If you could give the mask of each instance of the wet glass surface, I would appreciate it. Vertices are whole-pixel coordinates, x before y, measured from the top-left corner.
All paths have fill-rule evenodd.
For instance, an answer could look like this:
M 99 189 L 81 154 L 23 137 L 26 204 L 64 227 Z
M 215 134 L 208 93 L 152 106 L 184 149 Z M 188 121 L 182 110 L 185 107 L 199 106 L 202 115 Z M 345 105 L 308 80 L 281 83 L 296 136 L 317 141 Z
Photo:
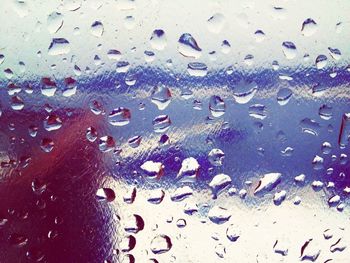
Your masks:
M 349 262 L 349 256 L 350 134 L 350 1 L 287 1 L 111 0 L 1 0 L 0 12 L 0 263 L 33 262 L 89 262 L 93 263 L 172 262 L 192 263 L 237 262 L 248 263 L 263 262 Z

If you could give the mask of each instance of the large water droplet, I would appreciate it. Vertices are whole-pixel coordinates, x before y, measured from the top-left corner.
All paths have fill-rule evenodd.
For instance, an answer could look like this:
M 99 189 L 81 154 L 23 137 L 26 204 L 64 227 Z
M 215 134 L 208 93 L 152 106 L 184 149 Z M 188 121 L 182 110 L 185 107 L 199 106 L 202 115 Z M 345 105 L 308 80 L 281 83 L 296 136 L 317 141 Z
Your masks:
M 178 41 L 178 50 L 180 54 L 186 57 L 191 57 L 197 59 L 201 56 L 201 49 L 198 45 L 196 41 L 192 35 L 188 33 L 185 33 L 181 35 Z
M 342 120 L 339 133 L 338 142 L 338 143 L 342 149 L 343 148 L 349 143 L 350 139 L 350 113 L 344 113 L 342 117 Z

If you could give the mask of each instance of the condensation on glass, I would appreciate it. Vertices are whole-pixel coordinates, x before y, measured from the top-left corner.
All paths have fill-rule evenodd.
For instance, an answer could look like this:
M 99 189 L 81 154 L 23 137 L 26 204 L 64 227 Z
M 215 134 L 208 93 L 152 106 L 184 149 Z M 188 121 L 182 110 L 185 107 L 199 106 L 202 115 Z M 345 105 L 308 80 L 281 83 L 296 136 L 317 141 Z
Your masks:
M 0 10 L 0 263 L 29 262 L 107 263 L 160 262 L 202 263 L 229 262 L 251 263 L 298 262 L 349 262 L 350 254 L 349 206 L 350 184 L 349 140 L 350 136 L 350 2 L 319 0 L 299 1 L 207 0 L 1 0 Z

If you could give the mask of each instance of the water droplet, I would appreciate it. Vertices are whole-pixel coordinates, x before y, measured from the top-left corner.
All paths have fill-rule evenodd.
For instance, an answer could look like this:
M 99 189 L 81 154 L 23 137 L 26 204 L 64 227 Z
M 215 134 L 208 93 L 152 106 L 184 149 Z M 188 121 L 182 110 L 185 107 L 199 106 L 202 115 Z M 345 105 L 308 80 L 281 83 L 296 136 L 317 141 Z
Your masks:
M 61 55 L 62 55 L 66 54 L 70 52 L 70 44 L 67 39 L 61 38 L 53 38 L 48 49 L 48 54 L 52 56 Z
M 320 250 L 312 243 L 311 242 L 312 240 L 313 239 L 309 239 L 309 240 L 305 242 L 301 248 L 301 256 L 300 256 L 302 261 L 310 261 L 314 262 L 317 259 L 321 252 L 321 250 Z M 311 243 L 311 245 L 309 244 Z
M 163 110 L 170 104 L 171 100 L 171 92 L 169 88 L 163 85 L 159 85 L 153 88 L 152 95 L 151 101 L 157 106 L 159 110 Z
M 218 224 L 222 224 L 226 222 L 230 219 L 231 215 L 231 213 L 225 208 L 215 205 L 210 209 L 208 213 L 208 217 L 213 223 Z
M 171 124 L 171 121 L 168 115 L 160 115 L 155 118 L 154 118 L 152 122 L 154 131 L 158 133 L 163 133 L 168 130 Z
M 332 107 L 325 104 L 323 104 L 319 109 L 319 115 L 322 119 L 327 120 L 331 119 L 333 115 L 332 111 Z
M 38 249 L 32 248 L 33 249 L 29 249 L 26 253 L 27 258 L 32 261 L 37 262 L 41 262 L 45 257 L 45 256 L 42 251 Z
M 24 101 L 18 96 L 14 96 L 12 97 L 11 98 L 11 108 L 14 110 L 18 111 L 23 109 L 24 107 Z
M 152 179 L 158 179 L 163 175 L 164 171 L 164 165 L 160 162 L 147 161 L 140 166 L 140 167 L 143 171 L 147 177 L 147 178 Z
M 258 30 L 254 33 L 256 42 L 258 43 L 262 42 L 265 38 L 265 34 L 262 30 Z
M 224 257 L 226 254 L 226 249 L 223 244 L 217 244 L 214 249 L 216 254 L 219 258 L 224 258 Z
M 32 126 L 29 126 L 28 131 L 30 136 L 32 137 L 36 137 L 38 129 L 38 127 L 34 125 L 30 125 Z
M 52 151 L 54 147 L 54 143 L 52 139 L 48 138 L 43 138 L 41 141 L 40 146 L 41 148 L 44 152 L 48 153 Z
M 305 174 L 301 174 L 297 176 L 296 175 L 294 179 L 296 183 L 300 183 L 298 184 L 304 183 L 306 175 L 305 177 Z
M 284 243 L 280 244 L 282 243 L 278 240 L 277 239 L 273 247 L 275 253 L 279 254 L 283 256 L 287 256 L 288 254 L 288 248 L 287 248 L 282 244 Z
M 314 34 L 317 30 L 317 24 L 313 19 L 309 18 L 303 22 L 301 31 L 304 36 L 310 36 Z
M 124 25 L 126 29 L 130 30 L 134 28 L 136 23 L 135 20 L 135 18 L 134 17 L 129 15 L 130 16 L 126 16 L 124 19 Z
M 221 97 L 214 95 L 215 96 L 211 96 L 209 103 L 209 109 L 213 117 L 220 117 L 225 113 L 226 107 L 224 100 Z
M 216 13 L 207 20 L 207 27 L 210 32 L 217 34 L 219 34 L 223 28 L 225 24 L 225 16 L 220 13 Z
M 282 174 L 280 173 L 268 173 L 264 175 L 263 176 L 259 181 L 258 185 L 256 186 L 254 191 L 254 195 L 263 195 L 273 189 L 280 183 Z
M 161 234 L 162 235 L 158 235 L 152 239 L 150 246 L 151 251 L 155 254 L 160 254 L 168 252 L 172 247 L 172 242 L 169 236 Z
M 28 244 L 28 238 L 22 234 L 14 233 L 9 236 L 8 240 L 10 244 L 10 245 L 20 247 L 24 246 Z
M 229 225 L 226 231 L 226 235 L 228 239 L 232 242 L 236 242 L 239 238 L 241 234 L 241 232 L 238 227 L 239 226 L 237 226 L 233 224 Z
M 144 222 L 143 218 L 140 215 L 134 214 L 132 216 L 125 218 L 125 225 L 124 229 L 126 232 L 133 233 L 135 234 L 144 229 Z
M 47 187 L 46 183 L 45 183 L 41 180 L 37 178 L 35 178 L 32 182 L 31 186 L 34 193 L 39 195 L 43 193 L 46 189 Z
M 135 136 L 131 138 L 128 141 L 129 146 L 133 148 L 137 148 L 140 145 L 142 138 L 141 136 Z
M 115 149 L 115 141 L 113 137 L 111 136 L 104 136 L 99 139 L 99 148 L 101 152 L 109 152 Z
M 96 21 L 94 22 L 93 22 L 90 28 L 90 32 L 93 36 L 97 37 L 101 37 L 103 35 L 104 31 L 104 27 L 101 21 Z
M 147 200 L 149 202 L 153 204 L 159 204 L 163 201 L 165 194 L 165 192 L 163 190 L 159 189 L 155 189 L 150 191 L 149 196 Z
M 254 96 L 257 91 L 257 85 L 255 82 L 251 82 L 241 81 L 233 88 L 233 95 L 236 102 L 240 104 L 245 104 L 249 102 Z
M 253 117 L 254 118 L 262 120 L 266 118 L 267 116 L 266 106 L 261 104 L 254 104 L 249 107 L 249 116 Z
M 214 199 L 223 191 L 228 188 L 228 187 L 231 183 L 232 182 L 231 177 L 225 174 L 217 174 L 216 177 L 215 175 L 209 184 L 209 185 L 211 188 L 213 193 L 213 197 Z
M 99 188 L 96 192 L 96 197 L 98 201 L 108 202 L 112 202 L 115 198 L 115 193 L 112 189 L 108 188 Z
M 224 40 L 221 45 L 221 51 L 223 54 L 227 54 L 231 51 L 231 47 L 230 43 L 226 40 Z
M 47 28 L 50 34 L 52 34 L 56 33 L 62 28 L 64 20 L 63 19 L 63 15 L 60 13 L 56 12 L 52 12 L 52 13 L 48 15 L 47 22 Z
M 337 251 L 341 252 L 346 249 L 347 246 L 345 242 L 344 242 L 342 238 L 339 238 L 335 243 L 330 246 L 330 251 L 333 253 Z
M 221 166 L 223 162 L 223 160 L 225 156 L 224 152 L 221 149 L 215 148 L 209 152 L 208 157 L 209 162 L 214 166 Z
M 176 223 L 177 227 L 180 228 L 184 228 L 187 224 L 185 219 L 178 219 Z
M 181 167 L 178 173 L 176 178 L 182 182 L 193 182 L 196 178 L 198 175 L 200 166 L 195 158 L 191 157 L 190 157 L 183 160 L 182 163 Z
M 97 130 L 93 127 L 88 127 L 86 132 L 86 136 L 87 140 L 91 141 L 89 142 L 94 142 L 97 138 Z
M 282 50 L 284 54 L 287 59 L 294 59 L 296 57 L 297 53 L 297 49 L 294 43 L 287 41 L 282 43 Z
M 167 44 L 167 41 L 165 32 L 161 29 L 157 29 L 155 30 L 154 30 L 150 39 L 150 43 L 152 48 L 156 50 L 164 50 Z
M 188 186 L 182 186 L 184 187 L 177 188 L 171 196 L 171 200 L 175 202 L 178 202 L 183 200 L 187 198 L 192 195 L 193 195 L 193 190 Z
M 334 60 L 340 60 L 341 58 L 341 53 L 339 49 L 335 48 L 328 47 L 329 52 L 331 56 Z
M 207 75 L 207 68 L 206 64 L 198 62 L 192 62 L 188 64 L 187 70 L 190 76 L 201 77 L 203 77 Z
M 185 33 L 181 35 L 178 41 L 178 50 L 180 54 L 186 57 L 189 57 L 193 58 L 198 59 L 201 55 L 202 50 L 199 47 L 196 41 L 192 35 L 188 33 Z
M 324 55 L 320 55 L 316 58 L 315 62 L 316 68 L 319 69 L 323 69 L 327 64 L 327 57 Z
M 326 141 L 326 142 L 323 143 L 321 147 L 322 153 L 325 154 L 330 154 L 332 150 L 332 147 L 330 143 Z
M 120 250 L 123 252 L 128 252 L 135 248 L 136 244 L 136 239 L 135 237 L 131 235 L 126 235 L 128 236 L 123 237 L 120 242 L 119 245 Z
M 123 107 L 119 107 L 111 111 L 108 117 L 108 121 L 111 125 L 116 126 L 124 126 L 128 124 L 129 124 L 131 117 L 131 113 L 129 109 Z
M 301 120 L 299 125 L 303 133 L 312 134 L 310 135 L 318 136 L 321 130 L 321 125 L 317 122 L 314 120 L 308 118 L 304 118 L 306 119 Z
M 279 105 L 283 106 L 287 104 L 291 98 L 293 94 L 293 92 L 288 88 L 282 88 L 278 91 L 277 96 L 277 101 L 279 104 Z
M 312 162 L 313 168 L 313 169 L 317 170 L 321 170 L 325 167 L 323 165 L 324 161 L 324 158 L 323 158 L 320 156 L 316 155 L 313 160 Z
M 278 206 L 279 205 L 285 200 L 287 192 L 284 190 L 283 190 L 276 192 L 274 195 L 273 200 L 274 204 Z
M 44 121 L 43 127 L 44 125 L 45 130 L 50 131 L 58 130 L 62 125 L 62 121 L 59 116 L 58 116 L 55 114 L 50 114 Z
M 342 120 L 339 133 L 338 142 L 339 146 L 342 148 L 344 148 L 349 143 L 350 139 L 350 113 L 344 113 L 342 117 Z

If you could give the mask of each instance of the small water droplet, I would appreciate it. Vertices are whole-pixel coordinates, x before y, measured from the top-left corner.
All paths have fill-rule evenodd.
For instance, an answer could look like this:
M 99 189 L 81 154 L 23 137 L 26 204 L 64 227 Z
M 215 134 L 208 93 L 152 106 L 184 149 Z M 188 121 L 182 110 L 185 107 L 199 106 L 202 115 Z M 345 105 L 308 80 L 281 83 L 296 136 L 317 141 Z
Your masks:
M 217 34 L 219 34 L 222 30 L 225 24 L 225 16 L 220 13 L 216 13 L 207 20 L 207 27 L 210 32 Z
M 289 41 L 286 41 L 282 43 L 282 50 L 284 54 L 287 59 L 294 59 L 296 57 L 297 53 L 297 49 L 294 43 Z
M 56 33 L 62 28 L 64 20 L 63 19 L 63 15 L 60 13 L 56 12 L 52 12 L 52 13 L 48 15 L 47 20 L 47 28 L 50 34 L 54 34 Z
M 54 147 L 54 143 L 52 139 L 48 138 L 43 138 L 41 141 L 40 146 L 41 148 L 44 152 L 48 153 L 52 151 Z
M 115 192 L 110 188 L 99 188 L 96 192 L 96 197 L 98 201 L 108 202 L 112 202 L 115 198 Z
M 291 98 L 293 94 L 293 92 L 288 88 L 282 88 L 278 91 L 277 96 L 277 101 L 279 104 L 279 105 L 283 106 L 287 104 Z
M 212 116 L 217 118 L 222 116 L 225 113 L 226 107 L 224 100 L 220 97 L 215 95 L 211 97 L 209 103 L 209 109 L 212 115 Z
M 163 85 L 159 85 L 153 88 L 152 95 L 151 101 L 157 106 L 159 110 L 163 110 L 170 104 L 171 100 L 171 92 L 169 88 Z
M 90 28 L 90 32 L 93 36 L 97 37 L 101 37 L 103 35 L 104 31 L 104 27 L 101 21 L 96 21 L 92 23 Z
M 167 44 L 167 41 L 165 32 L 161 29 L 157 29 L 155 30 L 154 30 L 151 36 L 150 41 L 151 47 L 156 50 L 164 50 Z
M 163 133 L 168 130 L 171 124 L 171 121 L 168 115 L 160 115 L 155 118 L 154 118 L 152 122 L 154 131 L 158 133 Z
M 101 152 L 109 152 L 115 149 L 115 141 L 113 137 L 111 136 L 104 136 L 99 139 L 99 148 Z

